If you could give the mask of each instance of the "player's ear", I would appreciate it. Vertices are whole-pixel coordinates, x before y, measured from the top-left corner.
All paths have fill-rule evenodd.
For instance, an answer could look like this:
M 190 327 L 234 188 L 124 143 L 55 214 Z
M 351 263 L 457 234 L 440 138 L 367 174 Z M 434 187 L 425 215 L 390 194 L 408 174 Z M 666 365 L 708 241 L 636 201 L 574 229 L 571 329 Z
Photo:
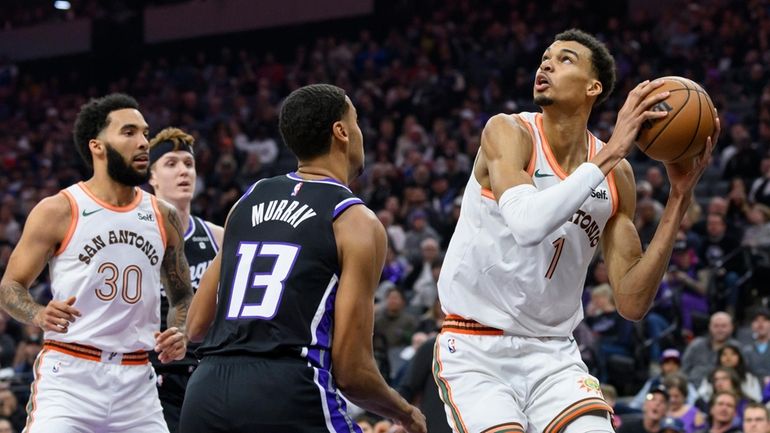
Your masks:
M 335 122 L 332 127 L 332 133 L 335 138 L 340 141 L 345 142 L 349 141 L 349 134 L 343 122 L 341 120 Z
M 95 139 L 91 139 L 89 142 L 89 148 L 94 155 L 102 155 L 106 153 L 106 150 L 104 142 L 96 138 Z
M 602 84 L 600 81 L 594 79 L 589 81 L 587 89 L 587 95 L 593 97 L 597 97 L 601 94 L 603 89 Z

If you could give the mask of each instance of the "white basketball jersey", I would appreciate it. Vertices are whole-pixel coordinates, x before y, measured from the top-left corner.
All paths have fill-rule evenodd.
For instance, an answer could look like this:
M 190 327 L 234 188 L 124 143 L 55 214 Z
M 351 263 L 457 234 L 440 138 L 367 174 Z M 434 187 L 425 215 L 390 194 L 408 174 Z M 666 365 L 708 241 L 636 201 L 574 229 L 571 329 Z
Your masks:
M 530 247 L 518 245 L 505 222 L 492 192 L 482 188 L 472 172 L 463 197 L 460 217 L 447 251 L 438 283 L 439 297 L 446 313 L 461 316 L 515 335 L 534 337 L 568 337 L 583 317 L 581 299 L 586 273 L 607 221 L 613 215 L 618 203 L 613 174 L 609 175 L 565 223 L 545 238 L 540 244 Z M 520 113 L 520 118 L 527 124 L 533 139 L 532 156 L 527 170 L 532 177 L 537 189 L 541 191 L 561 182 L 567 175 L 558 164 L 544 135 L 541 113 Z M 592 158 L 604 144 L 587 131 L 588 159 Z
M 162 217 L 155 197 L 137 188 L 135 200 L 129 205 L 119 208 L 97 199 L 81 182 L 62 191 L 70 202 L 72 220 L 65 239 L 49 264 L 54 299 L 63 301 L 72 296 L 77 297 L 74 306 L 83 314 L 70 325 L 67 333 L 45 332 L 46 339 L 94 346 L 104 351 L 125 353 L 155 348 L 154 333 L 160 329 L 160 269 L 165 250 L 166 238 Z

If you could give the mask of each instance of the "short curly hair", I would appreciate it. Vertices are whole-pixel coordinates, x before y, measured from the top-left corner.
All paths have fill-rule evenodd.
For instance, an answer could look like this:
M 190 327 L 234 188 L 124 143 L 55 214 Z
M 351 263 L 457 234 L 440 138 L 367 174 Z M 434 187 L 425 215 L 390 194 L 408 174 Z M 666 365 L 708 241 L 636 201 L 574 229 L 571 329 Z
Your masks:
M 309 160 L 329 152 L 332 140 L 332 125 L 337 121 L 341 120 L 348 110 L 345 91 L 338 87 L 327 84 L 315 84 L 300 88 L 292 92 L 284 101 L 281 108 L 279 120 L 279 127 L 283 141 L 299 160 Z
M 574 41 L 588 48 L 592 54 L 592 60 L 593 70 L 597 78 L 602 83 L 602 92 L 599 96 L 596 102 L 597 105 L 605 101 L 610 95 L 614 89 L 616 81 L 616 68 L 614 59 L 605 44 L 600 41 L 595 37 L 579 29 L 571 29 L 560 33 L 555 36 L 554 41 Z
M 100 98 L 91 99 L 90 101 L 82 106 L 78 114 L 74 125 L 73 138 L 78 152 L 85 163 L 89 168 L 93 168 L 93 159 L 89 147 L 89 142 L 100 134 L 109 124 L 109 114 L 114 111 L 124 109 L 139 109 L 138 102 L 132 97 L 128 95 L 120 93 L 113 93 Z

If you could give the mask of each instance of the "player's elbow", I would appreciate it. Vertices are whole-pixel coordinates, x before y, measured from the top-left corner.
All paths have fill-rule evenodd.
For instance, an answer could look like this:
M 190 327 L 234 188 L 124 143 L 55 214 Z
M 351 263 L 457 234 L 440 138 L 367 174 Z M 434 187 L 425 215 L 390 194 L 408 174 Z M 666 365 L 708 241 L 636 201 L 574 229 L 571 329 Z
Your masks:
M 618 303 L 617 308 L 618 313 L 625 319 L 632 322 L 637 322 L 641 320 L 645 317 L 647 310 L 636 305 L 630 304 L 624 304 Z
M 352 365 L 348 365 L 347 368 L 338 368 L 335 364 L 334 374 L 334 378 L 338 388 L 344 393 L 355 398 L 359 393 L 362 383 L 360 372 L 360 369 Z
M 368 364 L 362 360 L 357 360 L 351 356 L 333 356 L 333 363 L 334 379 L 337 387 L 347 395 L 354 398 L 358 396 L 366 385 L 368 374 L 366 365 Z M 345 354 L 350 355 L 350 353 Z

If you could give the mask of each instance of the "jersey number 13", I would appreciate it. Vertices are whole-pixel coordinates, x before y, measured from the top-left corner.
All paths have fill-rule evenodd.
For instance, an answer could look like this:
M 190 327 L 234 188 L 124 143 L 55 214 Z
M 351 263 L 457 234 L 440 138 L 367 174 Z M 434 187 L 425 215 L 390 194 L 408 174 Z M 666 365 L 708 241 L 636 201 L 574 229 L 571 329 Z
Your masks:
M 239 244 L 237 253 L 239 258 L 233 282 L 227 315 L 228 319 L 252 318 L 263 319 L 273 319 L 278 309 L 285 286 L 285 282 L 295 263 L 300 250 L 299 245 L 285 243 L 253 242 L 243 242 Z M 258 257 L 275 257 L 275 261 L 272 271 L 268 273 L 251 273 L 253 261 Z M 244 304 L 246 292 L 248 288 L 265 288 L 265 292 L 261 302 L 254 304 Z

